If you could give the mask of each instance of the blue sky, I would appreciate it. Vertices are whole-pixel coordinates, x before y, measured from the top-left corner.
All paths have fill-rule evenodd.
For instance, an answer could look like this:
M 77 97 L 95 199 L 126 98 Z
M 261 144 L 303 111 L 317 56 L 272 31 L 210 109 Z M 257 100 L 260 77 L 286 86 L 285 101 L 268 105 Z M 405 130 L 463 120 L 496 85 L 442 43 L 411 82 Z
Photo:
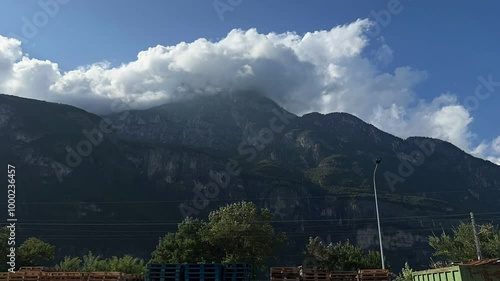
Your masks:
M 114 67 L 137 60 L 137 53 L 157 45 L 174 46 L 183 41 L 189 43 L 199 38 L 205 38 L 214 42 L 226 37 L 231 30 L 256 28 L 259 34 L 294 32 L 301 36 L 308 32 L 331 29 L 340 25 L 348 25 L 359 19 L 377 20 L 373 13 L 388 9 L 389 0 L 358 1 L 281 1 L 243 0 L 220 18 L 214 7 L 214 1 L 188 0 L 178 0 L 164 1 L 72 0 L 65 4 L 59 4 L 59 11 L 49 19 L 48 24 L 40 28 L 34 37 L 22 43 L 22 52 L 32 58 L 57 63 L 60 74 L 80 67 L 107 60 Z M 392 50 L 392 56 L 388 63 L 376 64 L 378 73 L 393 73 L 397 67 L 406 67 L 426 73 L 426 78 L 411 86 L 417 101 L 403 106 L 414 107 L 420 98 L 429 103 L 444 93 L 449 93 L 456 97 L 458 104 L 463 104 L 464 99 L 472 95 L 479 84 L 478 77 L 491 75 L 493 81 L 500 81 L 500 57 L 498 53 L 500 41 L 498 12 L 500 8 L 499 1 L 422 1 L 400 0 L 401 13 L 391 15 L 391 19 L 378 36 L 369 39 L 375 43 L 363 49 L 365 54 L 377 50 L 382 42 Z M 468 111 L 474 121 L 467 125 L 467 131 L 478 136 L 469 138 L 469 147 L 461 147 L 471 150 L 484 141 L 491 142 L 500 135 L 500 128 L 493 122 L 499 118 L 500 86 L 491 96 L 480 102 L 478 109 Z M 32 21 L 35 14 L 42 10 L 38 0 L 3 0 L 0 4 L 0 36 L 22 39 L 23 16 Z M 374 123 L 385 130 L 382 119 Z M 356 114 L 369 120 L 368 115 Z M 46 4 L 52 0 L 41 0 Z M 225 4 L 229 0 L 219 0 Z

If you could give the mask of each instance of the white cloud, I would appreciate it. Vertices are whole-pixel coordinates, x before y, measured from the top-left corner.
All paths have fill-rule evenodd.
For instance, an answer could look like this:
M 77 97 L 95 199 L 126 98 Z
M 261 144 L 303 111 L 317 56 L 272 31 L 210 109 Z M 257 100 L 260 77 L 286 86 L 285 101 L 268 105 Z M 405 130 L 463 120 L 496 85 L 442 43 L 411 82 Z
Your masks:
M 471 153 L 472 154 L 478 157 L 480 157 L 488 160 L 498 165 L 500 165 L 500 136 L 499 136 L 491 141 L 484 141 L 480 143 L 477 147 L 475 147 Z
M 437 137 L 451 142 L 463 149 L 499 163 L 500 153 L 500 138 L 489 142 L 485 140 L 483 147 L 473 145 L 476 136 L 468 129 L 473 119 L 467 109 L 458 103 L 455 95 L 443 93 L 431 101 L 420 100 L 414 91 L 416 85 L 427 78 L 427 73 L 404 66 L 397 67 L 389 72 L 382 71 L 380 65 L 386 66 L 392 60 L 393 52 L 382 38 L 371 39 L 364 34 L 373 23 L 368 20 L 360 20 L 328 30 L 309 32 L 302 36 L 293 32 L 261 34 L 255 29 L 244 30 L 234 29 L 220 41 L 212 42 L 202 38 L 190 43 L 183 42 L 173 46 L 157 46 L 138 53 L 136 60 L 114 68 L 105 62 L 98 62 L 63 73 L 55 62 L 37 60 L 22 53 L 21 43 L 17 40 L 0 36 L 0 92 L 21 96 L 71 104 L 96 113 L 109 113 L 112 108 L 112 101 L 118 99 L 129 101 L 141 109 L 199 94 L 213 94 L 217 92 L 252 88 L 261 91 L 292 112 L 299 114 L 315 111 L 326 113 L 334 111 L 342 111 L 352 113 L 382 129 L 402 137 L 414 135 Z
M 21 46 L 21 42 L 17 40 L 0 36 L 0 83 L 4 83 L 12 74 L 12 67 L 17 60 L 22 56 Z
M 500 154 L 500 136 L 498 137 L 492 141 L 492 147 L 495 152 L 499 154 Z
M 402 137 L 417 136 L 429 136 L 438 138 L 449 141 L 466 150 L 470 145 L 474 134 L 469 132 L 468 127 L 473 120 L 468 111 L 463 106 L 458 105 L 455 97 L 448 94 L 443 94 L 429 103 L 422 101 L 415 107 L 405 107 L 394 104 L 387 108 L 379 106 L 374 115 L 373 124 L 379 127 L 385 127 L 387 131 L 394 134 Z

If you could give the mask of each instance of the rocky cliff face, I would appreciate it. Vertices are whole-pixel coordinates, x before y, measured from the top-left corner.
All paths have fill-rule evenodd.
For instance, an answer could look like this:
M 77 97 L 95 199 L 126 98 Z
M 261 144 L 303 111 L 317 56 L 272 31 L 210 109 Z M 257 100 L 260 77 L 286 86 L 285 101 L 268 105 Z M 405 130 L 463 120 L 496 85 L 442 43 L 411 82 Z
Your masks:
M 134 253 L 147 257 L 160 237 L 173 229 L 185 214 L 204 218 L 208 212 L 230 202 L 248 200 L 270 209 L 275 215 L 275 228 L 289 233 L 290 245 L 283 253 L 282 262 L 300 263 L 300 254 L 309 236 L 320 236 L 327 242 L 348 239 L 367 248 L 378 249 L 372 185 L 373 159 L 380 157 L 384 159 L 378 171 L 377 183 L 384 241 L 389 261 L 397 269 L 406 259 L 427 266 L 428 250 L 426 240 L 430 233 L 448 229 L 471 211 L 481 213 L 496 212 L 500 193 L 500 167 L 486 161 L 472 157 L 449 143 L 429 138 L 411 138 L 404 140 L 383 132 L 351 115 L 343 113 L 322 114 L 312 113 L 299 117 L 285 111 L 272 101 L 250 92 L 199 98 L 140 111 L 123 112 L 104 117 L 107 121 L 74 107 L 0 95 L 0 157 L 3 165 L 14 164 L 18 170 L 18 203 L 21 238 L 36 234 L 62 247 L 59 256 L 79 253 L 91 249 L 102 254 Z

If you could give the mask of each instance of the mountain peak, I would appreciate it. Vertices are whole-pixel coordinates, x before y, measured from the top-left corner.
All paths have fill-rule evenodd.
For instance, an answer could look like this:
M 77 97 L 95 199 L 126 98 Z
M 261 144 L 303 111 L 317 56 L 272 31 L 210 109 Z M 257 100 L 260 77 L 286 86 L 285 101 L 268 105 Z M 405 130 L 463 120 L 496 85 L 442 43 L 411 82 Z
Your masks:
M 386 133 L 348 113 L 310 113 L 300 117 L 287 113 L 273 101 L 259 94 L 248 92 L 197 97 L 144 110 L 127 111 L 107 116 L 115 130 L 101 139 L 95 129 L 101 118 L 74 107 L 9 96 L 0 95 L 0 158 L 15 164 L 23 174 L 18 183 L 24 187 L 23 198 L 26 202 L 51 201 L 64 203 L 52 208 L 35 205 L 25 208 L 25 216 L 35 220 L 58 220 L 66 222 L 133 220 L 164 220 L 181 221 L 178 205 L 186 201 L 192 207 L 202 203 L 189 201 L 210 190 L 198 189 L 227 178 L 227 186 L 210 198 L 208 207 L 197 210 L 201 216 L 225 203 L 223 197 L 231 201 L 256 199 L 261 206 L 282 206 L 283 219 L 291 221 L 344 218 L 360 222 L 349 226 L 372 234 L 373 223 L 361 220 L 373 215 L 372 177 L 374 166 L 373 160 L 379 157 L 384 159 L 379 169 L 378 187 L 381 212 L 385 214 L 398 213 L 409 217 L 442 216 L 473 211 L 490 212 L 497 209 L 500 189 L 500 167 L 478 160 L 451 146 L 437 143 L 433 153 L 424 153 L 415 141 L 429 139 L 413 138 L 403 140 Z M 156 202 L 160 197 L 179 204 L 150 204 L 139 212 L 125 205 L 100 203 L 112 197 L 116 201 L 141 201 Z M 395 232 L 416 230 L 423 235 L 421 223 L 395 224 L 391 226 Z M 94 249 L 106 249 L 112 252 L 123 250 L 123 245 L 112 245 L 110 240 L 102 240 Z M 144 248 L 140 241 L 134 241 L 132 247 Z M 228 169 L 239 171 L 237 175 L 228 176 Z M 333 239 L 350 238 L 340 234 Z M 414 244 L 407 250 L 414 252 Z

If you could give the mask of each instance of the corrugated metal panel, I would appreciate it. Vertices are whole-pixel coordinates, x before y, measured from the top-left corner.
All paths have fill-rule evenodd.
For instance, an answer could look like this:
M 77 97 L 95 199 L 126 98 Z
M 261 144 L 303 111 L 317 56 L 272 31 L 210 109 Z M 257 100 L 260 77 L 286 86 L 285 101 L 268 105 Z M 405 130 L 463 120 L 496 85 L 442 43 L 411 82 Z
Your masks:
M 463 281 L 461 277 L 460 270 L 460 266 L 452 266 L 443 268 L 433 269 L 422 271 L 418 271 L 413 273 L 413 280 L 416 281 Z
M 414 272 L 413 277 L 413 281 L 500 281 L 500 263 L 496 263 L 490 260 L 490 263 L 484 264 L 478 264 L 474 263 L 465 265 L 459 265 L 442 268 Z

